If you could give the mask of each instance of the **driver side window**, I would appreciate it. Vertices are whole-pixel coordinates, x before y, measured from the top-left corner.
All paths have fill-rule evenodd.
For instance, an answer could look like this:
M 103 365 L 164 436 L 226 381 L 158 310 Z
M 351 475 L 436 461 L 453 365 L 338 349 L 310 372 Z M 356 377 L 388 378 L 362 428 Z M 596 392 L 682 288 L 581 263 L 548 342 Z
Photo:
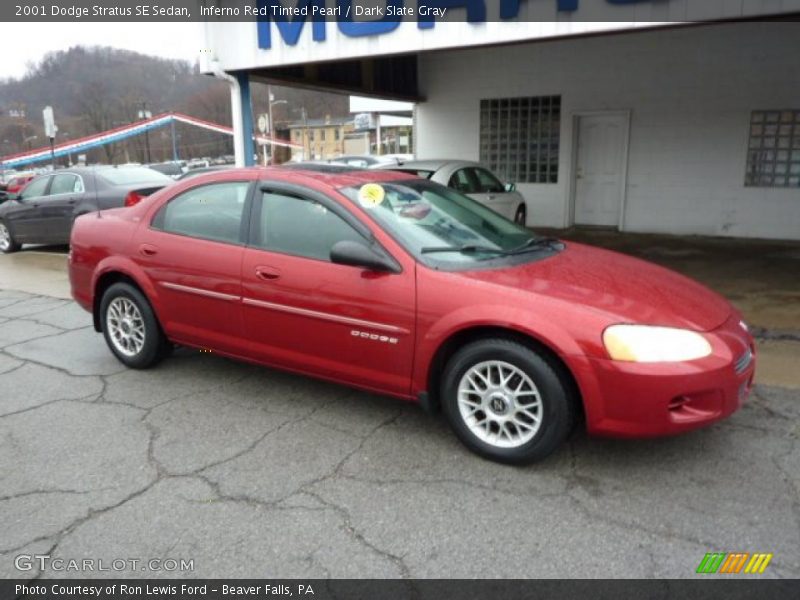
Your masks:
M 318 202 L 302 197 L 275 191 L 262 193 L 261 200 L 259 230 L 255 245 L 269 251 L 326 261 L 330 261 L 330 253 L 333 246 L 340 241 L 353 241 L 365 243 L 364 238 L 339 216 Z
M 473 194 L 479 192 L 469 169 L 463 168 L 456 171 L 451 177 L 448 183 L 448 187 L 464 194 Z
M 493 174 L 486 170 L 481 168 L 475 168 L 473 171 L 477 179 L 482 193 L 502 193 L 505 191 L 505 187 Z
M 44 196 L 47 185 L 50 178 L 49 176 L 45 176 L 31 181 L 31 182 L 20 191 L 20 195 L 24 198 L 27 199 Z

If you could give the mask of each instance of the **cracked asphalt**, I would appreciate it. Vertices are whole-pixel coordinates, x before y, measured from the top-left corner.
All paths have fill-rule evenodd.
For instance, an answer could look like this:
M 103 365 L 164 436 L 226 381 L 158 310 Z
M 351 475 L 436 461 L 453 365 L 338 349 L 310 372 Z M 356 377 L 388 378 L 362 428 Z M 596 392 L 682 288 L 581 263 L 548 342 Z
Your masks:
M 0 577 L 146 576 L 308 578 L 691 577 L 704 554 L 711 551 L 774 552 L 765 577 L 800 577 L 800 391 L 759 385 L 747 405 L 730 419 L 706 430 L 664 440 L 626 441 L 591 439 L 579 433 L 548 461 L 523 469 L 503 466 L 474 457 L 458 443 L 441 418 L 428 416 L 414 405 L 182 348 L 150 372 L 127 370 L 113 358 L 85 312 L 68 300 L 0 289 Z M 193 572 L 18 572 L 13 559 L 20 554 L 45 554 L 64 559 L 179 558 L 194 560 Z

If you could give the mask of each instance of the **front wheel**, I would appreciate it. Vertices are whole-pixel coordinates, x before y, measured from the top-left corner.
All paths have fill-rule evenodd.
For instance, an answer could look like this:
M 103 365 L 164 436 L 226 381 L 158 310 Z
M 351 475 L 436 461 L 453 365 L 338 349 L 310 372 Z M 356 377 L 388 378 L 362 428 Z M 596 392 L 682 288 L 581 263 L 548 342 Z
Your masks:
M 22 245 L 15 241 L 6 223 L 0 221 L 0 252 L 8 254 L 18 251 Z
M 107 344 L 113 353 L 122 363 L 131 368 L 144 369 L 157 364 L 168 352 L 171 345 L 162 332 L 154 313 L 146 297 L 135 287 L 126 283 L 117 283 L 110 286 L 103 295 L 100 310 L 103 333 Z
M 548 456 L 564 441 L 573 428 L 576 418 L 576 398 L 569 381 L 545 356 L 514 341 L 499 338 L 480 340 L 469 344 L 457 351 L 447 364 L 442 382 L 441 395 L 444 412 L 454 432 L 467 447 L 481 456 L 500 462 L 511 464 L 527 464 Z

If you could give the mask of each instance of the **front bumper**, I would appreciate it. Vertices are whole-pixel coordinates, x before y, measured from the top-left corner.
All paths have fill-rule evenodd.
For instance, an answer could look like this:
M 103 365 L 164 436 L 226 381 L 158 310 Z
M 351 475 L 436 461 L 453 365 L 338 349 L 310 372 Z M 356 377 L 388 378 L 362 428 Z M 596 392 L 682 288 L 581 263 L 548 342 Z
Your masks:
M 741 325 L 739 317 L 734 315 L 723 326 L 704 334 L 712 345 L 712 355 L 702 359 L 680 363 L 632 363 L 585 357 L 573 367 L 583 396 L 589 433 L 622 437 L 648 437 L 670 435 L 703 427 L 729 416 L 743 405 L 752 387 L 755 368 L 755 347 L 752 338 Z

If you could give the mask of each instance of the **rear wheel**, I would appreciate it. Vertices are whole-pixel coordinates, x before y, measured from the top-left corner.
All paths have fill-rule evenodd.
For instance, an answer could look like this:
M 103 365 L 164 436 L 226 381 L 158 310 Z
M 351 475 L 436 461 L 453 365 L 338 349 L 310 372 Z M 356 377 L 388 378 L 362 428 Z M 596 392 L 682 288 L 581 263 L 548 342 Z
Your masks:
M 546 457 L 564 441 L 573 428 L 576 418 L 576 400 L 569 381 L 541 354 L 514 341 L 499 338 L 480 340 L 469 344 L 460 349 L 447 364 L 442 382 L 441 396 L 444 411 L 452 428 L 461 441 L 477 454 L 496 461 L 511 464 L 526 464 Z
M 10 231 L 5 222 L 0 221 L 0 252 L 5 253 L 10 253 L 18 251 L 22 245 L 15 241 Z
M 144 369 L 155 365 L 169 353 L 171 345 L 164 335 L 147 299 L 138 289 L 128 283 L 117 283 L 110 286 L 103 295 L 100 310 L 103 333 L 107 344 L 113 353 L 122 363 L 131 368 Z
M 517 209 L 515 215 L 514 222 L 519 225 L 526 226 L 527 216 L 527 211 L 525 205 L 520 205 Z

